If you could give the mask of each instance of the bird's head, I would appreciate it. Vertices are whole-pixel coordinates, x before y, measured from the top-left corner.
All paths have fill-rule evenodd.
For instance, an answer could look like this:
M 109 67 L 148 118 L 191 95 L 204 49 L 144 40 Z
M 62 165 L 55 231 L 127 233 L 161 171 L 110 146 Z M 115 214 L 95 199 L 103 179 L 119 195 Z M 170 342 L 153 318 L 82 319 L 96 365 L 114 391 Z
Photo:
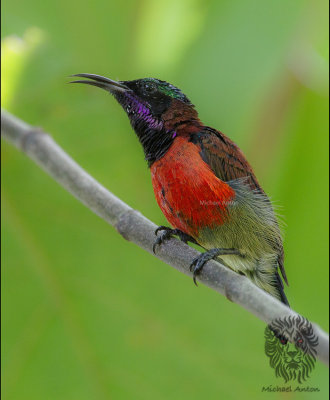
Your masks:
M 178 127 L 183 123 L 191 122 L 195 124 L 198 120 L 197 113 L 189 99 L 176 87 L 169 83 L 153 78 L 147 78 L 129 81 L 115 81 L 105 77 L 93 74 L 84 74 L 73 75 L 78 77 L 87 78 L 86 80 L 79 80 L 71 82 L 73 83 L 82 83 L 98 87 L 107 91 L 112 94 L 121 105 L 129 117 L 132 126 L 140 140 L 145 152 L 145 156 L 150 165 L 166 153 L 172 143 L 178 134 Z

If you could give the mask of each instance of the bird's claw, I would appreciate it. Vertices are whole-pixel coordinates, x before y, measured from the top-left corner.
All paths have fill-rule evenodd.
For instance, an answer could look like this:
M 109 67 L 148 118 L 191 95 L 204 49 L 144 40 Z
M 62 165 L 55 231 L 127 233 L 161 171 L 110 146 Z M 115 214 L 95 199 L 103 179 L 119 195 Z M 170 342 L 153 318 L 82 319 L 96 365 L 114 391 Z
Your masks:
M 189 269 L 190 269 L 191 272 L 193 272 L 193 281 L 196 286 L 198 286 L 196 279 L 198 274 L 199 274 L 205 264 L 208 260 L 207 258 L 206 260 L 204 256 L 205 252 L 194 259 L 190 265 Z
M 153 251 L 155 254 L 155 249 L 157 245 L 161 245 L 164 241 L 168 240 L 174 236 L 178 236 L 181 241 L 187 244 L 188 242 L 189 241 L 193 243 L 197 244 L 196 240 L 192 237 L 184 232 L 178 229 L 174 229 L 164 226 L 160 226 L 155 230 L 155 234 L 157 237 L 158 232 L 163 231 L 162 235 L 157 238 L 153 246 Z
M 157 236 L 158 232 L 163 231 L 164 231 L 164 233 L 156 239 L 153 245 L 153 252 L 155 255 L 156 246 L 160 245 L 164 243 L 164 241 L 168 240 L 172 237 L 173 233 L 171 232 L 174 231 L 170 228 L 163 226 L 159 226 L 155 231 L 155 235 Z
M 206 263 L 211 260 L 220 255 L 238 255 L 242 256 L 238 250 L 236 249 L 231 248 L 227 249 L 221 248 L 215 248 L 207 251 L 201 254 L 193 260 L 189 267 L 191 272 L 193 272 L 193 280 L 196 286 L 198 286 L 196 280 L 196 278 L 203 268 Z
M 152 248 L 154 255 L 155 253 L 156 246 L 160 244 L 161 240 L 161 238 L 157 238 L 154 243 Z
M 165 226 L 160 226 L 154 231 L 156 232 L 154 232 L 157 237 L 158 232 L 163 231 L 171 232 L 174 231 L 170 228 Z

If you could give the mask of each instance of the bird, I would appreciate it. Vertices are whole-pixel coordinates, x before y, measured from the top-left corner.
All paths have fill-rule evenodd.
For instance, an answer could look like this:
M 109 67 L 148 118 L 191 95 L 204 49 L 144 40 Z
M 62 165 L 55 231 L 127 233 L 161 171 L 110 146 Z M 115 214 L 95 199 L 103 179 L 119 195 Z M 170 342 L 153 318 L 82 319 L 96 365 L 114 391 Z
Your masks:
M 155 231 L 156 237 L 153 250 L 175 235 L 185 243 L 192 242 L 206 250 L 193 260 L 190 267 L 195 285 L 205 263 L 214 258 L 237 273 L 244 275 L 260 288 L 289 307 L 289 303 L 284 291 L 283 280 L 288 284 L 284 266 L 284 253 L 280 227 L 272 203 L 260 185 L 251 166 L 238 146 L 222 132 L 203 124 L 199 118 L 195 107 L 184 93 L 174 85 L 156 78 L 147 78 L 123 81 L 116 81 L 100 75 L 84 73 L 72 75 L 81 79 L 70 82 L 95 86 L 109 92 L 124 109 L 143 149 L 145 158 L 150 169 L 152 184 L 156 200 L 171 227 L 161 226 Z

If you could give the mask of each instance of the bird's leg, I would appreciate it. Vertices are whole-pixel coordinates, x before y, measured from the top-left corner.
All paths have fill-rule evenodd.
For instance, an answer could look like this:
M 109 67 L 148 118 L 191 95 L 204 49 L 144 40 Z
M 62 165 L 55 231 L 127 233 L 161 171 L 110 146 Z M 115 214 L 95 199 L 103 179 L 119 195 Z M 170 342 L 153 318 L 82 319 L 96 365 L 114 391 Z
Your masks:
M 159 234 L 158 233 L 158 232 L 163 231 L 161 235 L 156 239 L 153 245 L 153 251 L 155 254 L 156 245 L 160 245 L 174 236 L 178 236 L 180 240 L 184 242 L 184 243 L 191 242 L 195 244 L 198 244 L 195 239 L 191 236 L 178 229 L 174 229 L 164 226 L 159 226 L 155 231 L 155 235 Z
M 194 272 L 193 273 L 193 280 L 196 286 L 197 286 L 196 277 L 201 271 L 206 262 L 218 256 L 223 255 L 237 255 L 243 257 L 244 257 L 237 249 L 229 248 L 213 248 L 203 253 L 197 257 L 193 260 L 190 266 L 190 271 Z

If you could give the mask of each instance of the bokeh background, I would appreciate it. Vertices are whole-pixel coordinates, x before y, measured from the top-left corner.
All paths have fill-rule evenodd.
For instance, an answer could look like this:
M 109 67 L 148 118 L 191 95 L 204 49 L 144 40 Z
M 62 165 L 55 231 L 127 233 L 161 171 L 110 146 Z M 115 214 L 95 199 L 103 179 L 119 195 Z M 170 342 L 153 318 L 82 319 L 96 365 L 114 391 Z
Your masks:
M 286 268 L 290 286 L 286 291 L 293 308 L 328 330 L 328 9 L 327 0 L 242 0 L 92 1 L 58 0 L 54 2 L 6 0 L 2 2 L 2 106 L 29 123 L 43 127 L 82 166 L 108 189 L 159 225 L 167 223 L 156 203 L 142 151 L 125 114 L 112 97 L 94 88 L 67 85 L 68 75 L 83 72 L 96 73 L 123 80 L 152 76 L 169 81 L 182 89 L 196 105 L 203 122 L 224 132 L 237 142 L 246 154 L 266 191 L 277 205 L 285 223 Z M 264 353 L 264 324 L 241 308 L 203 286 L 195 287 L 191 280 L 124 239 L 58 185 L 23 154 L 4 142 L 2 148 L 2 391 L 5 399 L 62 399 L 162 399 L 315 398 L 328 398 L 328 369 L 319 362 L 306 385 L 320 388 L 319 393 L 261 393 L 262 386 L 284 384 L 274 374 Z

